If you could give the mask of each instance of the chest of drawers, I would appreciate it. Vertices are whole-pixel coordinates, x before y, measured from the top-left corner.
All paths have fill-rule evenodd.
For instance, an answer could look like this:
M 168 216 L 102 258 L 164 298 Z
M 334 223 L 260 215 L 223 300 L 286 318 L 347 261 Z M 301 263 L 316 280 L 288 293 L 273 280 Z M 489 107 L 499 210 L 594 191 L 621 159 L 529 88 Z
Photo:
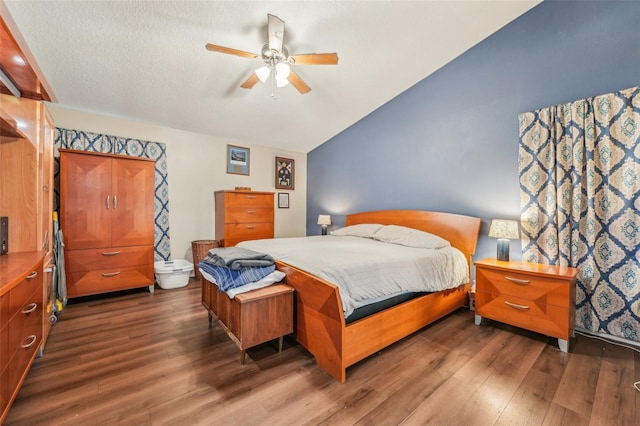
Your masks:
M 242 241 L 248 240 L 274 238 L 274 193 L 270 192 L 244 191 L 235 191 L 225 190 L 215 192 L 215 239 L 221 241 L 223 247 L 231 247 Z
M 4 256 L 0 259 L 0 275 L 9 278 L 7 282 L 0 283 L 0 423 L 1 425 L 26 376 L 42 342 L 43 332 L 43 252 L 26 252 L 22 253 L 14 253 Z M 17 272 L 11 269 L 9 258 L 24 267 L 25 272 Z
M 575 326 L 575 286 L 578 269 L 517 261 L 500 261 L 493 259 L 485 259 L 476 262 L 476 313 L 475 322 L 479 325 L 483 317 L 487 318 L 558 338 L 560 349 L 565 352 L 568 350 L 568 342 Z

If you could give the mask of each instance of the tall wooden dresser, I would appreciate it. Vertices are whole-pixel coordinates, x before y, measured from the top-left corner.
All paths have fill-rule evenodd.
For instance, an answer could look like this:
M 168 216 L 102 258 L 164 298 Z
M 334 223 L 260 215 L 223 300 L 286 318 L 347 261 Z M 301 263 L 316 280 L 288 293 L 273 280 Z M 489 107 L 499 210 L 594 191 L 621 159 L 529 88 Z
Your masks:
M 7 253 L 0 256 L 0 424 L 2 424 L 38 352 L 42 350 L 51 326 L 46 311 L 51 308 L 52 250 L 53 124 L 43 101 L 56 102 L 31 56 L 25 55 L 26 45 L 4 4 L 0 3 L 0 68 L 9 78 L 0 80 L 0 216 L 8 218 L 8 234 L 6 241 Z
M 68 298 L 146 286 L 153 290 L 154 208 L 154 160 L 108 154 L 69 150 L 60 150 L 61 227 L 65 240 L 65 258 Z
M 221 241 L 223 247 L 231 247 L 242 241 L 259 239 L 274 238 L 274 192 L 222 190 L 215 192 L 215 229 L 216 239 Z

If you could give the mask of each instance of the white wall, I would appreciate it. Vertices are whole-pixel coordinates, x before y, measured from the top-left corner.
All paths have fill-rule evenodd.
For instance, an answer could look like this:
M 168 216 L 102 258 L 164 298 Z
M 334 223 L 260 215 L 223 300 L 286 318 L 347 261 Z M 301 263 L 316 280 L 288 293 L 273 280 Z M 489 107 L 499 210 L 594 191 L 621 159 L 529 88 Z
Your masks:
M 191 240 L 215 238 L 214 223 L 215 218 L 214 191 L 248 185 L 254 190 L 276 192 L 275 237 L 304 236 L 306 232 L 306 153 L 282 151 L 259 145 L 259 141 L 242 141 L 201 134 L 120 118 L 72 110 L 53 104 L 47 104 L 56 127 L 72 129 L 166 143 L 169 189 L 170 237 L 172 258 L 191 258 Z M 226 149 L 227 143 L 250 148 L 250 176 L 226 174 Z M 275 156 L 295 159 L 295 191 L 275 190 Z M 290 192 L 289 209 L 277 209 L 277 192 Z

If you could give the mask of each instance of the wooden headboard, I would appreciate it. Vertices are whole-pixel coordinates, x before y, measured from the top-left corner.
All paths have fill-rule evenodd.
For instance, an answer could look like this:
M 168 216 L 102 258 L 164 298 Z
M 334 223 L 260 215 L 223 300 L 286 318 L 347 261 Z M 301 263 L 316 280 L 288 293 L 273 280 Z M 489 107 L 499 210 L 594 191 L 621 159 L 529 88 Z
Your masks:
M 388 225 L 399 225 L 428 232 L 439 236 L 449 241 L 451 245 L 461 251 L 469 258 L 475 253 L 481 222 L 480 218 L 449 213 L 415 210 L 381 210 L 375 211 L 358 213 L 347 215 L 346 220 L 346 226 L 367 223 L 374 223 Z

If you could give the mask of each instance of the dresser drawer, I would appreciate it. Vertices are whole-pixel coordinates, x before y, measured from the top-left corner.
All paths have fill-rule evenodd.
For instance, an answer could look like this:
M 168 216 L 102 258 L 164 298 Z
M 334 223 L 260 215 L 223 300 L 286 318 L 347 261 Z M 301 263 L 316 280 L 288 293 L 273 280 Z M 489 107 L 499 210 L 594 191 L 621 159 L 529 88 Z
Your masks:
M 33 358 L 42 340 L 42 328 L 43 314 L 42 289 L 39 289 L 29 297 L 27 302 L 20 308 L 9 324 L 7 345 L 8 349 L 5 353 L 7 360 L 10 364 L 7 377 L 9 389 L 15 389 L 26 370 L 29 363 Z
M 274 209 L 243 207 L 226 208 L 225 223 L 230 224 L 252 223 L 273 222 L 274 218 Z
M 154 272 L 153 264 L 124 267 L 120 267 L 87 271 L 80 271 L 67 274 L 67 289 L 69 297 L 75 297 L 139 287 L 150 286 L 154 284 L 153 276 Z
M 225 238 L 224 246 L 229 248 L 231 239 L 241 241 L 248 240 L 274 238 L 274 227 L 273 222 L 264 222 L 262 223 L 253 223 L 231 224 L 225 224 L 225 235 L 231 238 Z
M 478 315 L 495 320 L 565 340 L 569 340 L 570 312 L 568 307 L 561 307 L 552 305 L 545 302 L 544 298 L 533 300 L 510 295 L 492 293 L 481 291 L 476 291 L 476 311 Z
M 153 265 L 153 246 L 137 246 L 79 250 L 70 250 L 65 253 L 66 272 L 69 273 L 99 269 L 108 269 L 144 265 Z
M 233 192 L 224 194 L 224 202 L 226 208 L 240 207 L 269 208 L 273 209 L 274 205 L 274 201 L 273 194 L 269 193 L 264 194 L 256 193 L 252 193 Z
M 510 271 L 504 271 L 481 268 L 476 268 L 476 278 L 477 286 L 483 291 L 491 293 L 495 296 L 503 295 L 514 296 L 531 301 L 539 301 L 543 299 L 545 304 L 568 308 L 571 286 L 566 281 L 546 277 L 536 276 Z
M 32 298 L 34 293 L 39 292 L 39 299 L 41 302 L 43 295 L 42 291 L 43 281 L 43 273 L 42 262 L 40 262 L 34 270 L 8 293 L 8 308 L 6 312 L 1 314 L 3 323 L 10 321 L 24 306 L 34 301 Z

